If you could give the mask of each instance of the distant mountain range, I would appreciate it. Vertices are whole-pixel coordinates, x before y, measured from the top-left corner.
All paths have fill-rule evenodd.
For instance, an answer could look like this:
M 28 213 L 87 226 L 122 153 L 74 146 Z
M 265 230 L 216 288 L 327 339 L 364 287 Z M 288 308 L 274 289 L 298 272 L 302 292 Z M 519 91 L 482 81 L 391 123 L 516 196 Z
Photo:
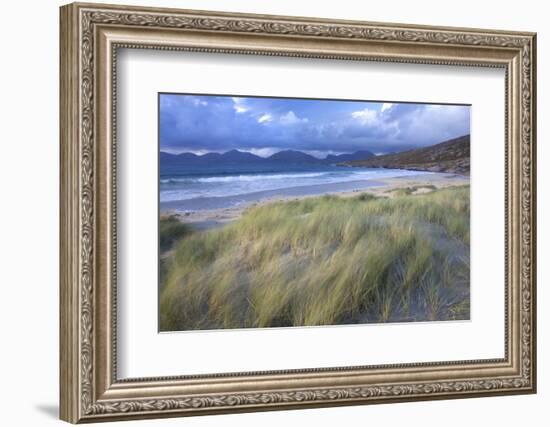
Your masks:
M 376 156 L 371 152 L 366 150 L 337 155 L 329 155 L 322 159 L 315 157 L 303 152 L 294 150 L 286 150 L 278 152 L 268 157 L 261 157 L 248 152 L 236 150 L 231 150 L 224 153 L 209 153 L 202 155 L 191 153 L 172 154 L 160 151 L 160 161 L 161 171 L 169 172 L 184 167 L 221 166 L 238 165 L 255 166 L 253 165 L 294 164 L 300 165 L 307 164 L 336 164 L 341 166 L 402 169 L 463 174 L 470 174 L 470 134 L 459 137 L 430 146 L 394 153 Z
M 435 145 L 401 152 L 373 157 L 366 159 L 348 161 L 339 163 L 343 166 L 362 167 L 377 167 L 395 169 L 402 169 L 463 174 L 470 174 L 470 135 L 465 135 L 460 137 L 445 141 Z
M 317 158 L 301 151 L 289 150 L 280 151 L 266 158 L 255 155 L 251 153 L 237 150 L 231 150 L 224 153 L 209 153 L 202 155 L 197 155 L 189 152 L 178 154 L 172 154 L 160 151 L 160 159 L 161 167 L 166 166 L 190 166 L 232 164 L 261 164 L 270 163 L 303 164 L 333 164 L 356 160 L 362 160 L 370 158 L 374 156 L 372 152 L 364 150 L 348 154 L 330 155 L 323 159 Z

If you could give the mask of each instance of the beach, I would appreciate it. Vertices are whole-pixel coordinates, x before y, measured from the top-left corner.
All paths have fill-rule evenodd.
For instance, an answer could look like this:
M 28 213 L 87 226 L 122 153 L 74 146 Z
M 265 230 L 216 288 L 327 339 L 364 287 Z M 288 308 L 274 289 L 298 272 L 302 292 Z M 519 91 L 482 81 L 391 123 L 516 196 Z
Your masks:
M 447 187 L 467 185 L 471 182 L 469 176 L 445 173 L 415 173 L 408 175 L 386 178 L 378 178 L 323 184 L 305 185 L 297 185 L 292 187 L 221 197 L 204 197 L 196 199 L 173 201 L 160 201 L 160 216 L 172 216 L 196 230 L 205 230 L 221 227 L 240 218 L 247 208 L 255 206 L 263 206 L 271 203 L 319 196 L 327 194 L 343 197 L 352 197 L 362 193 L 366 193 L 379 197 L 393 198 L 401 190 L 407 190 L 411 194 L 423 193 Z
M 465 320 L 470 318 L 470 139 L 469 106 L 281 98 L 167 95 L 160 102 L 158 189 L 159 303 L 159 331 L 176 331 L 344 325 L 372 323 Z
M 470 190 L 468 177 L 448 174 L 411 174 L 387 179 L 308 188 L 298 186 L 289 191 L 281 189 L 276 196 L 264 193 L 252 195 L 238 206 L 190 211 L 167 210 L 160 216 L 160 330 L 165 331 L 199 329 L 300 326 L 441 320 L 463 320 L 469 318 L 469 296 Z

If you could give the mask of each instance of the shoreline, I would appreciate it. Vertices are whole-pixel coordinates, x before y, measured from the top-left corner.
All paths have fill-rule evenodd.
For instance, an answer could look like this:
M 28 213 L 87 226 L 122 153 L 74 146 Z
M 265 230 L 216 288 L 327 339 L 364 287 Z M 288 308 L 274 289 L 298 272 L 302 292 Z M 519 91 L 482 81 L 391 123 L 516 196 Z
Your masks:
M 366 193 L 379 197 L 386 197 L 390 198 L 396 196 L 396 190 L 412 188 L 412 194 L 417 194 L 430 192 L 436 189 L 469 184 L 471 178 L 467 175 L 463 175 L 443 173 L 432 173 L 373 180 L 356 181 L 330 186 L 324 190 L 301 187 L 292 187 L 298 191 L 287 191 L 287 194 L 277 194 L 280 190 L 274 190 L 241 196 L 242 202 L 235 206 L 227 207 L 214 207 L 210 209 L 202 209 L 185 211 L 177 208 L 182 205 L 177 202 L 169 202 L 161 203 L 160 216 L 174 216 L 181 222 L 187 224 L 196 230 L 206 230 L 218 228 L 239 219 L 247 208 L 255 206 L 263 206 L 271 203 L 302 199 L 330 194 L 340 197 L 351 197 Z

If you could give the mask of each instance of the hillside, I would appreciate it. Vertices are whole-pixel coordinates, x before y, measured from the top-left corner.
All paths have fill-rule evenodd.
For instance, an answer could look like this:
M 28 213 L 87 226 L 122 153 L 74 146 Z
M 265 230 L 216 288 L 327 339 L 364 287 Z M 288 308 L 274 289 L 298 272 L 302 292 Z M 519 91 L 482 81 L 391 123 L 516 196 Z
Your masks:
M 365 150 L 361 150 L 363 151 L 358 151 L 354 153 L 335 155 L 327 155 L 325 159 L 324 158 L 325 162 L 332 163 L 345 162 L 357 160 L 362 160 L 370 158 L 376 156 L 372 152 Z
M 322 160 L 300 151 L 290 150 L 283 150 L 285 151 L 280 151 L 272 155 L 266 159 L 261 159 L 264 161 L 292 163 L 300 164 L 301 163 L 321 163 Z
M 453 173 L 467 175 L 470 173 L 470 135 L 466 135 L 457 138 L 442 142 L 432 146 L 374 157 L 368 159 L 341 163 L 342 166 L 360 167 L 364 167 L 417 170 L 424 171 Z

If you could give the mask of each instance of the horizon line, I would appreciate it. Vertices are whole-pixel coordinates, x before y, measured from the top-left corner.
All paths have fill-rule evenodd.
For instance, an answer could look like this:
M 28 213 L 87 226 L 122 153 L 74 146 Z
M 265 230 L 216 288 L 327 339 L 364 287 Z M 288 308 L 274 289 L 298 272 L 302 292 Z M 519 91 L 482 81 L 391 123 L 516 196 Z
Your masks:
M 231 149 L 223 152 L 219 151 L 210 151 L 200 154 L 193 153 L 192 151 L 184 151 L 177 153 L 173 153 L 165 151 L 164 152 L 161 148 L 160 153 L 176 156 L 183 154 L 192 154 L 198 157 L 202 157 L 209 154 L 218 154 L 223 155 L 232 152 L 237 151 L 235 152 L 250 154 L 254 156 L 266 159 L 272 156 L 281 152 L 286 152 L 290 151 L 293 152 L 297 152 L 311 156 L 316 157 L 314 154 L 310 154 L 306 151 L 294 149 L 284 149 L 274 152 L 268 156 L 264 156 L 240 149 Z M 331 155 L 354 154 L 358 152 L 367 151 L 372 153 L 373 152 L 367 149 L 363 149 L 359 150 L 356 150 L 352 152 L 340 152 L 337 154 L 328 153 L 325 157 Z
M 318 157 L 312 154 L 309 154 L 308 151 L 321 151 L 319 150 L 303 150 L 287 148 L 276 151 L 269 155 L 264 156 L 241 149 L 230 149 L 226 151 L 208 151 L 201 154 L 197 154 L 191 151 L 183 151 L 176 153 L 165 151 L 159 147 L 159 153 L 163 153 L 175 156 L 183 154 L 192 154 L 198 157 L 202 157 L 208 154 L 216 153 L 222 155 L 234 151 L 250 154 L 260 158 L 267 159 L 272 156 L 281 152 L 289 151 L 298 152 L 320 159 L 326 159 L 329 155 L 333 155 L 354 154 L 363 151 L 368 151 L 377 156 L 384 154 L 392 153 L 392 151 L 375 153 L 367 148 L 358 150 L 333 153 L 328 152 L 322 157 Z M 411 148 L 405 150 L 397 151 L 398 153 L 417 149 L 425 148 L 447 142 L 456 139 L 462 138 L 471 135 L 471 132 L 466 134 L 450 138 L 433 144 Z

